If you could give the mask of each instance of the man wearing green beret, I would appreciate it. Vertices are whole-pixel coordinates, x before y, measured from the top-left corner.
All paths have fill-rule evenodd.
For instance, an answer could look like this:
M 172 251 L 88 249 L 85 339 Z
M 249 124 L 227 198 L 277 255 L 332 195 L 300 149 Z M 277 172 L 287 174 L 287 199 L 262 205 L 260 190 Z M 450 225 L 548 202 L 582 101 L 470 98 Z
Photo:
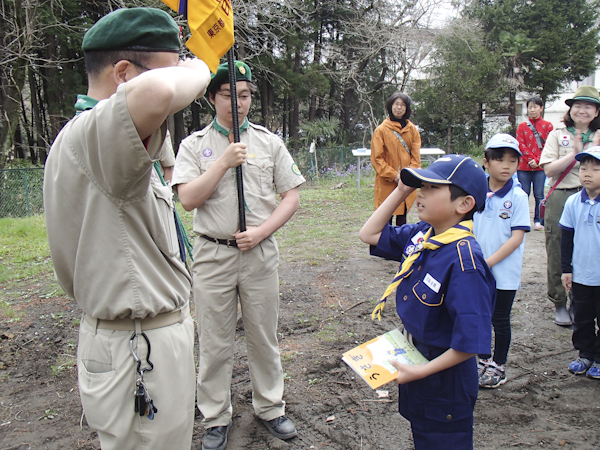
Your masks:
M 281 139 L 262 127 L 249 122 L 247 117 L 254 88 L 250 66 L 237 60 L 235 66 L 241 143 L 233 143 L 231 100 L 228 65 L 224 64 L 219 67 L 208 88 L 208 99 L 215 106 L 216 116 L 210 125 L 190 136 L 182 142 L 177 156 L 173 177 L 182 204 L 187 211 L 195 209 L 194 231 L 198 236 L 194 250 L 194 296 L 200 340 L 197 399 L 207 432 L 202 441 L 202 450 L 224 450 L 227 444 L 227 434 L 232 424 L 231 385 L 234 345 L 239 297 L 244 325 L 255 412 L 272 434 L 281 439 L 290 439 L 296 435 L 295 426 L 285 415 L 283 396 L 284 383 L 276 331 L 279 305 L 278 252 L 273 233 L 286 223 L 299 207 L 299 185 L 305 181 Z M 241 164 L 243 168 L 243 182 L 245 197 L 247 229 L 244 233 L 239 231 L 235 174 L 234 168 Z M 277 205 L 276 194 L 280 194 L 281 200 Z
M 82 46 L 89 83 L 87 95 L 79 98 L 77 108 L 80 112 L 60 132 L 51 149 L 46 165 L 44 183 L 44 203 L 48 238 L 56 276 L 64 291 L 78 302 L 84 314 L 80 327 L 77 361 L 80 396 L 88 425 L 99 433 L 101 449 L 190 449 L 193 429 L 195 376 L 193 353 L 193 327 L 188 304 L 191 281 L 179 243 L 171 189 L 162 185 L 154 168 L 165 137 L 167 116 L 182 109 L 204 93 L 211 77 L 205 62 L 196 59 L 179 60 L 179 27 L 165 11 L 149 8 L 118 9 L 99 20 L 85 35 Z

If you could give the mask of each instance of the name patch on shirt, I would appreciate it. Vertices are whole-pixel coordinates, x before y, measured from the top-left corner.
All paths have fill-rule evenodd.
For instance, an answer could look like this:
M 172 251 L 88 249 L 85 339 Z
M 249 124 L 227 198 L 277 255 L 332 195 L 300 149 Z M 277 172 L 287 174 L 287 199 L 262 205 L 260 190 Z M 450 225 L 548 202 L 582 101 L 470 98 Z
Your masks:
M 439 290 L 441 286 L 441 283 L 435 279 L 428 273 L 425 277 L 423 281 L 425 285 L 426 285 L 436 293 L 439 293 Z
M 420 243 L 423 241 L 424 237 L 424 233 L 421 231 L 420 231 L 412 237 L 411 240 L 415 245 Z

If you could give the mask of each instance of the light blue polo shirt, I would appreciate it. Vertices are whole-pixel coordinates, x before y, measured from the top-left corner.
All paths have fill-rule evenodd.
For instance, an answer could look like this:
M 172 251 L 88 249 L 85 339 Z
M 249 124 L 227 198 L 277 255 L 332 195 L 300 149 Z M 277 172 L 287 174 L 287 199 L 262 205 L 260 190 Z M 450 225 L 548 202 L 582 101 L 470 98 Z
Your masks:
M 600 195 L 594 199 L 589 198 L 585 189 L 567 198 L 559 224 L 562 229 L 574 230 L 574 244 L 572 261 L 573 271 L 573 282 L 589 286 L 600 286 L 600 271 L 597 264 L 600 251 Z
M 494 193 L 488 189 L 484 212 L 474 214 L 474 233 L 486 259 L 495 253 L 512 235 L 512 230 L 519 230 L 530 231 L 530 223 L 528 197 L 521 188 L 519 183 L 514 177 L 507 181 L 504 187 Z M 496 287 L 500 290 L 517 290 L 520 286 L 522 264 L 525 242 L 524 239 L 522 244 L 503 260 L 496 264 L 491 269 L 496 281 Z

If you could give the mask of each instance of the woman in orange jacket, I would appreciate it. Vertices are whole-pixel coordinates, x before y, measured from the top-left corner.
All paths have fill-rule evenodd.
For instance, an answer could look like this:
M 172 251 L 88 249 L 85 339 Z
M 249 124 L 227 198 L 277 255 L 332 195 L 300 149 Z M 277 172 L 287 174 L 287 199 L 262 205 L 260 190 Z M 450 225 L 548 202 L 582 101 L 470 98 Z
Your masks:
M 421 167 L 420 157 L 421 139 L 419 132 L 413 123 L 408 120 L 411 114 L 411 99 L 407 94 L 396 92 L 387 99 L 386 108 L 389 115 L 381 125 L 376 128 L 371 141 L 371 163 L 376 172 L 375 187 L 375 210 L 379 207 L 388 196 L 397 186 L 401 170 L 406 167 L 417 168 Z M 417 192 L 415 191 L 393 212 L 396 217 L 396 225 L 400 226 L 406 223 L 406 215 L 416 198 Z

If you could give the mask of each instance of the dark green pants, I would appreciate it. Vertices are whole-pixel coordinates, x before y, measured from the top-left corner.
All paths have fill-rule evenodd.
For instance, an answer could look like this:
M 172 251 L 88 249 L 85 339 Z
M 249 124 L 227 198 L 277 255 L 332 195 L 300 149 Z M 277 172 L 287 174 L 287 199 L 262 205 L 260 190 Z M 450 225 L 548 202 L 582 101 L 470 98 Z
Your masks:
M 555 189 L 547 200 L 544 223 L 545 229 L 547 260 L 547 291 L 549 299 L 557 306 L 565 306 L 567 302 L 567 294 L 561 282 L 561 277 L 562 273 L 560 261 L 561 257 L 561 237 L 562 231 L 558 224 L 568 197 L 578 192 L 578 188 L 572 189 Z

